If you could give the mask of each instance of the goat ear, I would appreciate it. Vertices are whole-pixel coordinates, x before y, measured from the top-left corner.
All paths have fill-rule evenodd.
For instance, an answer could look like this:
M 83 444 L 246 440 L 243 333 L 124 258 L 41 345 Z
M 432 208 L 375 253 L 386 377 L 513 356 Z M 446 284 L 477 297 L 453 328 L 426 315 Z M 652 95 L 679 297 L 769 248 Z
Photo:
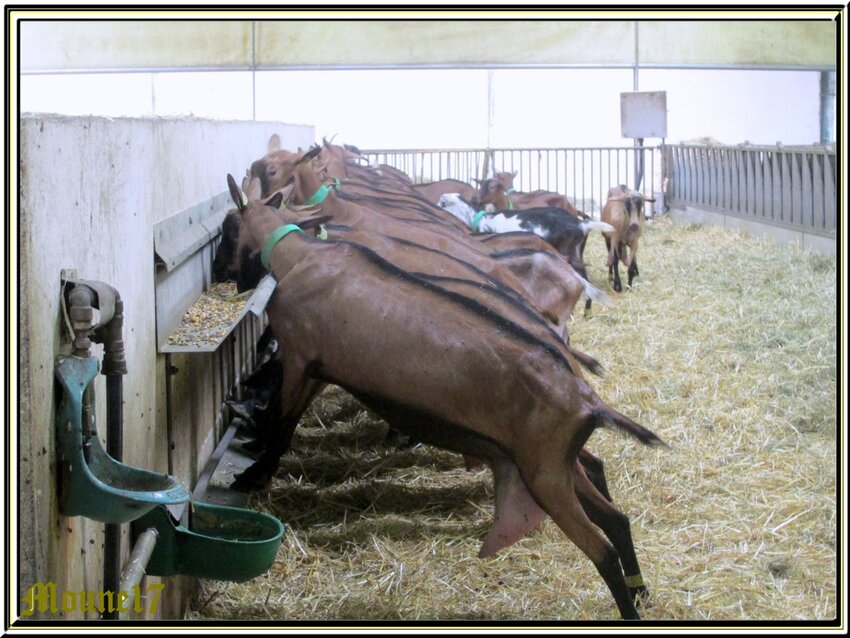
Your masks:
M 247 188 L 243 188 L 244 191 L 249 201 L 255 201 L 261 199 L 262 195 L 262 189 L 261 180 L 257 177 L 252 177 L 249 182 Z
M 316 157 L 320 154 L 322 150 L 321 146 L 316 145 L 316 146 L 310 148 L 308 151 L 300 161 L 306 161 L 311 160 Z
M 514 178 L 517 176 L 518 172 L 518 170 L 514 170 L 511 174 L 511 177 Z
M 283 192 L 278 191 L 268 199 L 265 203 L 265 205 L 276 209 L 280 209 L 280 205 L 283 200 Z
M 270 138 L 268 144 L 268 153 L 276 152 L 281 150 L 281 141 L 279 135 L 275 133 Z
M 305 230 L 316 227 L 322 224 L 329 222 L 333 217 L 329 215 L 322 215 L 320 216 L 315 216 L 306 218 L 298 221 L 298 226 Z
M 227 180 L 229 190 L 232 200 L 240 212 L 244 212 L 245 208 L 245 205 L 242 198 L 242 193 L 239 189 L 232 175 L 228 173 Z
M 279 196 L 276 207 L 279 208 L 286 205 L 281 203 L 288 200 L 296 184 L 292 183 L 277 191 L 263 201 L 263 205 L 273 205 L 272 200 L 277 196 Z

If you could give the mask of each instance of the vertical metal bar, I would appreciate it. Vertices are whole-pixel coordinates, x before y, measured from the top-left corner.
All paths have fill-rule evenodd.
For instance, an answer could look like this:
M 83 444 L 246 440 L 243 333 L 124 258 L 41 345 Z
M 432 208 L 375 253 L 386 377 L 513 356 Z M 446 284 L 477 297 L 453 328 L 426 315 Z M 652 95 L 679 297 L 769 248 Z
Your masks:
M 574 149 L 571 153 L 572 157 L 573 178 L 572 187 L 572 191 L 577 198 L 578 196 L 578 180 L 577 182 L 578 173 L 576 155 L 577 152 Z M 567 157 L 565 153 L 565 162 L 567 162 Z M 584 203 L 583 206 L 587 206 Z
M 172 378 L 177 370 L 172 364 L 172 357 L 171 353 L 165 353 L 165 398 L 166 420 L 167 456 L 167 471 L 169 475 L 174 475 L 173 460 L 173 452 L 174 446 L 173 433 L 173 409 Z
M 824 154 L 824 218 L 825 230 L 836 232 L 836 210 L 837 204 L 836 199 L 835 182 L 836 178 L 835 171 L 835 159 L 832 153 L 828 152 Z
M 799 158 L 799 154 L 795 152 L 791 152 L 791 183 L 792 223 L 798 225 L 802 223 L 802 199 L 801 176 L 801 170 Z
M 726 192 L 724 196 L 723 207 L 734 210 L 734 206 L 732 202 L 734 201 L 734 191 L 735 155 L 736 151 L 727 149 L 722 153 L 724 154 L 725 174 L 724 178 L 725 182 Z
M 123 419 L 123 391 L 122 376 L 118 374 L 109 374 L 106 379 L 107 387 L 107 453 L 117 461 L 123 460 L 123 437 L 122 433 Z M 113 592 L 118 595 L 121 566 L 120 560 L 121 554 L 121 525 L 116 523 L 106 523 L 104 527 L 104 545 L 103 590 Z M 118 610 L 108 610 L 103 613 L 103 619 L 118 619 Z
M 782 194 L 783 220 L 787 223 L 792 223 L 793 219 L 792 185 L 791 172 L 791 153 L 783 151 L 782 156 Z
M 705 151 L 701 148 L 695 149 L 697 159 L 696 166 L 698 176 L 696 184 L 697 190 L 696 196 L 698 204 L 705 204 L 705 181 L 706 177 L 705 164 Z
M 764 217 L 763 194 L 763 175 L 762 170 L 763 152 L 759 151 L 752 151 L 751 155 L 753 170 L 751 177 L 752 179 L 753 199 L 751 204 L 752 214 L 756 217 Z
M 824 197 L 823 181 L 825 158 L 824 153 L 812 153 L 812 204 L 813 228 L 820 231 L 825 230 L 824 217 Z
M 747 213 L 754 216 L 756 212 L 755 189 L 755 179 L 756 157 L 756 152 L 751 150 L 746 151 L 747 159 L 746 187 L 747 197 Z
M 108 591 L 113 591 L 117 597 L 117 592 L 121 592 L 127 595 L 122 608 L 128 611 L 123 611 L 119 614 L 116 609 L 115 616 L 123 620 L 129 617 L 129 611 L 135 607 L 134 600 L 136 589 L 145 573 L 145 569 L 149 561 L 156 543 L 158 533 L 155 528 L 147 528 L 138 538 L 128 558 L 126 570 L 121 574 L 120 581 L 116 588 Z M 116 605 L 117 608 L 123 605 Z
M 814 227 L 813 212 L 812 178 L 811 161 L 811 154 L 806 152 L 800 152 L 801 172 L 801 224 L 806 228 L 810 228 Z
M 783 152 L 778 150 L 773 153 L 772 162 L 772 177 L 771 181 L 772 199 L 772 211 L 773 219 L 777 221 L 783 221 L 782 173 Z

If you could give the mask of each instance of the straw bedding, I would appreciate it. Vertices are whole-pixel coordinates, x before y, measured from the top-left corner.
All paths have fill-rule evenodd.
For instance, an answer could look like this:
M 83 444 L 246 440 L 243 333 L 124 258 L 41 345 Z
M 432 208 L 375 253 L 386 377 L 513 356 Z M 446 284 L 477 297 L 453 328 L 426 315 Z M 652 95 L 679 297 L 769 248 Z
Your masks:
M 608 374 L 590 381 L 607 403 L 658 433 L 671 448 L 648 449 L 614 431 L 597 430 L 587 446 L 604 460 L 614 503 L 630 517 L 636 550 L 653 599 L 641 612 L 645 620 L 824 620 L 836 616 L 836 320 L 835 257 L 808 253 L 710 226 L 675 226 L 664 217 L 645 226 L 638 259 L 641 273 L 632 290 L 616 296 L 607 282 L 603 239 L 591 236 L 586 254 L 591 279 L 615 299 L 612 308 L 595 304 L 590 317 L 576 316 L 571 326 L 572 344 L 601 360 Z M 428 446 L 402 446 L 385 442 L 386 427 L 341 390 L 330 387 L 307 413 L 270 489 L 253 497 L 252 506 L 279 516 L 288 528 L 276 561 L 266 575 L 245 583 L 203 582 L 188 618 L 291 621 L 515 621 L 618 620 L 613 598 L 593 566 L 549 519 L 525 539 L 487 560 L 475 557 L 492 517 L 492 482 L 489 470 L 467 471 L 460 456 Z

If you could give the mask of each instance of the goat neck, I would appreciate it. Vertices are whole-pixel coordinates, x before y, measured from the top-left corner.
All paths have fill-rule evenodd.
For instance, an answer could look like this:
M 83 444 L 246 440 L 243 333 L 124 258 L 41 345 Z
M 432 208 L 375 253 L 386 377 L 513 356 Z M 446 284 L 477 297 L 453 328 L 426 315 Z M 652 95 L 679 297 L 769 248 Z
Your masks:
M 307 242 L 311 241 L 303 231 L 326 221 L 328 217 L 300 219 L 293 215 L 283 215 L 277 209 L 258 202 L 250 202 L 242 213 L 243 226 L 250 234 L 254 244 L 262 250 L 268 241 L 282 226 L 291 225 L 293 230 L 268 248 L 269 252 L 268 261 L 269 269 L 279 282 L 302 258 Z
M 324 202 L 310 202 L 325 184 L 321 178 L 309 163 L 304 162 L 297 165 L 293 173 L 294 187 L 293 191 L 290 197 L 290 203 L 298 205 L 311 205 Z

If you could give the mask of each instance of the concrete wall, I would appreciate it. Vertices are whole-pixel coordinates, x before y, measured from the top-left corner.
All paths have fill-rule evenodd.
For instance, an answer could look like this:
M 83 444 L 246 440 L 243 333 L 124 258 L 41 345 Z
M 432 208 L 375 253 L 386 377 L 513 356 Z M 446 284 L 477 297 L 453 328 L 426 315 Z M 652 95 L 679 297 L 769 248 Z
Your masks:
M 264 154 L 270 134 L 279 133 L 287 149 L 313 143 L 313 127 L 253 122 L 217 122 L 188 119 L 119 119 L 24 114 L 20 123 L 20 208 L 18 216 L 20 320 L 19 466 L 18 471 L 20 594 L 36 582 L 55 582 L 59 591 L 102 590 L 103 525 L 81 517 L 66 518 L 58 514 L 54 420 L 56 400 L 53 369 L 56 357 L 70 348 L 60 324 L 60 270 L 75 269 L 80 278 L 104 281 L 118 290 L 124 303 L 124 339 L 129 372 L 124 379 L 124 463 L 158 471 L 168 471 L 163 384 L 164 356 L 157 354 L 155 330 L 153 224 L 226 190 L 225 174 L 243 175 L 251 162 Z M 174 382 L 175 422 L 175 475 L 190 488 L 211 447 L 210 437 L 218 406 L 203 388 L 214 385 L 215 355 L 200 355 L 193 359 L 174 361 L 181 370 Z M 168 579 L 157 618 L 181 617 L 188 588 L 185 579 Z M 96 381 L 97 421 L 102 435 L 105 426 L 105 382 L 100 375 Z M 123 552 L 128 552 L 128 529 L 122 526 Z M 78 612 L 64 618 L 83 618 Z
M 836 238 L 831 238 L 773 224 L 763 223 L 759 221 L 704 208 L 691 206 L 682 207 L 670 205 L 669 213 L 674 222 L 685 223 L 711 224 L 742 231 L 752 235 L 767 235 L 773 237 L 779 244 L 796 245 L 805 250 L 836 255 Z

